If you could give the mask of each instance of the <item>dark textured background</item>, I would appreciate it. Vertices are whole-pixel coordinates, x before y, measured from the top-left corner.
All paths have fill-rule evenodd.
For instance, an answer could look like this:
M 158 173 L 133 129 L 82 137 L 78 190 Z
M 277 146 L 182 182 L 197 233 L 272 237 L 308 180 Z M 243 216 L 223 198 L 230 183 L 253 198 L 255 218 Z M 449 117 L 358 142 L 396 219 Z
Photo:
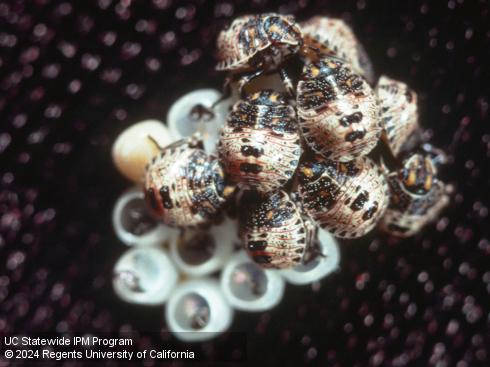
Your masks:
M 342 245 L 341 270 L 314 287 L 287 287 L 285 299 L 275 310 L 261 314 L 237 314 L 232 329 L 248 332 L 249 358 L 286 366 L 312 365 L 347 366 L 488 366 L 490 362 L 490 236 L 488 215 L 490 146 L 489 111 L 490 22 L 488 1 L 296 1 L 277 3 L 267 0 L 224 2 L 154 0 L 150 1 L 11 1 L 0 1 L 0 332 L 68 330 L 89 332 L 118 330 L 122 325 L 139 330 L 157 330 L 162 322 L 161 309 L 126 305 L 115 298 L 110 282 L 111 267 L 125 247 L 116 241 L 110 222 L 111 207 L 120 192 L 129 185 L 111 165 L 110 146 L 117 134 L 133 122 L 149 117 L 163 118 L 170 103 L 181 94 L 201 86 L 220 86 L 223 77 L 213 71 L 214 38 L 221 24 L 240 13 L 276 10 L 295 13 L 300 21 L 320 12 L 342 17 L 350 22 L 373 60 L 376 70 L 409 83 L 420 95 L 421 124 L 433 132 L 432 142 L 451 151 L 455 158 L 442 175 L 457 188 L 451 206 L 440 221 L 415 238 L 402 241 L 373 236 Z

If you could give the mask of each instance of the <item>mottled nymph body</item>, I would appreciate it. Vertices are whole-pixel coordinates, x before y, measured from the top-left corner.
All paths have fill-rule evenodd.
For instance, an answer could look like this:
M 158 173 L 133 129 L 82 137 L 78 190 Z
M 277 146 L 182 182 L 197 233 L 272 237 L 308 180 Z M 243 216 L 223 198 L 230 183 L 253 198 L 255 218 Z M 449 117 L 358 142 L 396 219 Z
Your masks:
M 343 238 L 357 238 L 369 232 L 376 224 L 383 214 L 388 204 L 388 187 L 384 175 L 371 159 L 364 157 L 345 163 L 327 160 L 319 155 L 302 163 L 298 169 L 299 183 L 298 189 L 301 201 L 306 212 L 317 224 L 331 232 L 335 236 Z
M 248 96 L 245 100 L 241 100 L 236 103 L 229 115 L 225 125 L 222 129 L 218 147 L 219 157 L 226 175 L 231 182 L 248 186 L 262 192 L 272 191 L 282 186 L 291 179 L 297 167 L 301 153 L 301 148 L 294 108 L 287 101 L 284 95 L 270 90 L 263 90 Z
M 302 44 L 302 33 L 292 16 L 267 13 L 258 15 L 246 15 L 234 19 L 230 26 L 220 33 L 217 40 L 218 62 L 216 69 L 232 71 L 237 70 L 243 71 L 260 68 L 266 70 L 276 67 L 288 56 L 298 52 Z
M 147 168 L 145 179 L 145 193 L 146 199 L 152 209 L 167 224 L 173 226 L 193 226 L 210 222 L 223 205 L 224 177 L 217 158 L 205 152 L 201 141 L 193 137 L 175 143 L 163 149 L 159 155 L 153 158 Z
M 349 65 L 342 60 L 332 57 L 326 57 L 318 61 L 306 63 L 297 86 L 297 109 L 301 132 L 309 146 L 316 152 L 329 159 L 345 162 L 367 154 L 372 150 L 377 143 L 382 131 L 379 119 L 377 102 L 373 91 L 364 78 L 353 72 Z
M 315 233 L 315 229 L 311 221 L 301 214 L 298 204 L 292 200 L 286 192 L 280 191 L 269 196 L 243 214 L 240 225 L 240 231 L 244 247 L 251 258 L 262 267 L 285 269 L 301 264 L 308 249 L 313 240 Z
M 242 16 L 233 20 L 229 27 L 221 31 L 217 40 L 217 56 L 218 62 L 216 69 L 220 71 L 229 71 L 235 73 L 248 73 L 240 79 L 239 90 L 247 83 L 264 72 L 278 69 L 287 58 L 299 52 L 303 43 L 303 38 L 299 27 L 292 16 L 272 13 Z M 285 74 L 281 73 L 282 78 L 286 78 Z M 291 81 L 287 80 L 288 86 Z
M 427 224 L 437 218 L 441 211 L 449 202 L 449 198 L 446 192 L 446 188 L 443 182 L 439 181 L 436 176 L 436 168 L 431 158 L 425 155 L 419 154 L 414 154 L 404 161 L 403 168 L 388 175 L 388 181 L 390 192 L 390 201 L 388 209 L 380 222 L 380 229 L 398 237 L 409 237 L 414 235 L 418 232 Z
M 362 45 L 358 40 L 353 31 L 343 20 L 324 16 L 314 16 L 308 20 L 299 24 L 302 31 L 305 45 L 312 47 L 317 50 L 320 54 L 336 56 L 350 64 L 353 69 L 364 77 L 371 83 L 374 81 L 374 73 L 371 61 L 369 59 L 367 54 Z
M 383 130 L 386 135 L 387 141 L 394 155 L 398 155 L 402 148 L 404 143 L 408 140 L 418 127 L 417 94 L 408 87 L 405 83 L 391 79 L 385 76 L 381 76 L 375 90 L 379 104 L 380 116 Z

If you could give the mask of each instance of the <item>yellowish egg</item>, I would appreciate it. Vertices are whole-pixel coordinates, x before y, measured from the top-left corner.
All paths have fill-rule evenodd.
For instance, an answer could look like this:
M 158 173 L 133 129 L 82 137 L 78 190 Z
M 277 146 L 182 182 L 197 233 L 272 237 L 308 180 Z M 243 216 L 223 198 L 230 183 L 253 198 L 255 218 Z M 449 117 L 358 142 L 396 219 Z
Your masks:
M 157 155 L 160 151 L 159 147 L 163 147 L 173 142 L 174 140 L 167 127 L 160 120 L 144 120 L 133 125 L 122 132 L 117 138 L 112 147 L 112 157 L 115 165 L 121 174 L 122 174 L 130 180 L 136 183 L 142 183 L 146 166 L 152 158 Z

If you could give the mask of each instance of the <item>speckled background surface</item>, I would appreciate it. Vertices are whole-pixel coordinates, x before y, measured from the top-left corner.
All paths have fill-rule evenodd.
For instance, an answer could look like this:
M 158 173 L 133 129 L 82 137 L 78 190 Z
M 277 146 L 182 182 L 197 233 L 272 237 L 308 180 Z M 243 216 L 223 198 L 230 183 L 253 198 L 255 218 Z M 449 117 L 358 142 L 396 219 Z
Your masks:
M 432 131 L 432 142 L 451 151 L 454 158 L 442 175 L 457 188 L 451 205 L 439 222 L 413 239 L 398 241 L 373 234 L 364 239 L 342 244 L 341 270 L 313 287 L 287 287 L 285 299 L 275 310 L 261 314 L 237 313 L 232 330 L 248 332 L 249 360 L 257 358 L 270 365 L 377 366 L 488 366 L 490 362 L 490 224 L 488 213 L 490 177 L 489 78 L 490 52 L 489 5 L 487 1 L 307 1 L 152 1 L 108 0 L 69 2 L 42 0 L 24 1 L 0 1 L 0 332 L 68 330 L 90 332 L 118 330 L 123 326 L 141 330 L 154 330 L 163 324 L 161 309 L 125 305 L 114 296 L 110 282 L 111 267 L 124 249 L 112 232 L 110 216 L 115 199 L 129 184 L 111 167 L 110 146 L 117 134 L 133 122 L 152 117 L 163 119 L 170 103 L 181 94 L 201 86 L 220 86 L 223 77 L 213 71 L 214 38 L 222 23 L 238 14 L 275 10 L 294 13 L 301 21 L 318 12 L 342 17 L 351 23 L 372 59 L 377 70 L 406 82 L 419 93 L 421 124 Z

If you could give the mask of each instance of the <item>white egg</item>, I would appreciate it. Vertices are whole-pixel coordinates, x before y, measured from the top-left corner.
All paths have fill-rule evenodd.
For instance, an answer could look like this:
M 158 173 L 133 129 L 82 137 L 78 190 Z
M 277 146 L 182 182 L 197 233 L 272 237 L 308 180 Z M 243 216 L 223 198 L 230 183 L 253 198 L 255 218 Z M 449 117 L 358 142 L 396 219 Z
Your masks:
M 290 283 L 298 285 L 308 284 L 319 280 L 323 278 L 334 271 L 339 268 L 340 256 L 339 249 L 337 240 L 326 230 L 319 228 L 318 235 L 319 251 L 323 256 L 319 255 L 313 260 L 310 263 L 299 265 L 291 269 L 284 270 L 280 270 L 280 274 Z
M 149 305 L 156 305 L 164 303 L 176 285 L 178 277 L 178 273 L 165 251 L 163 249 L 150 247 L 133 248 L 125 252 L 119 259 L 114 267 L 113 286 L 116 293 L 123 300 L 130 303 Z
M 149 209 L 144 198 L 144 194 L 141 189 L 137 187 L 133 187 L 122 194 L 118 199 L 113 209 L 112 216 L 113 227 L 116 235 L 122 242 L 129 246 L 156 246 L 164 244 L 166 242 L 175 242 L 179 232 L 175 229 L 165 225 L 158 219 L 153 214 Z
M 197 277 L 213 273 L 221 269 L 231 257 L 235 244 L 240 243 L 238 236 L 238 225 L 236 221 L 226 218 L 221 224 L 205 230 L 201 229 L 184 229 L 175 241 L 170 242 L 170 257 L 177 267 L 179 271 L 192 277 Z
M 226 301 L 223 295 L 220 287 L 218 281 L 210 278 L 201 278 L 190 280 L 179 284 L 171 295 L 166 306 L 165 317 L 168 329 L 180 340 L 188 342 L 198 342 L 212 339 L 229 328 L 233 319 L 233 310 Z
M 122 175 L 136 183 L 141 183 L 144 177 L 145 167 L 151 159 L 160 152 L 159 146 L 163 147 L 170 144 L 175 140 L 172 136 L 169 130 L 161 121 L 155 120 L 144 120 L 129 127 L 118 136 L 112 147 L 112 157 L 115 165 Z M 157 144 L 153 143 L 152 138 Z
M 221 93 L 213 89 L 199 89 L 186 94 L 179 99 L 171 106 L 167 116 L 167 123 L 172 134 L 177 138 L 181 138 L 192 135 L 196 132 L 200 133 L 203 139 L 205 148 L 207 152 L 212 153 L 216 152 L 216 147 L 219 136 L 219 131 L 225 122 L 227 116 L 233 102 L 233 97 L 222 101 L 213 107 L 213 104 L 221 98 Z
M 228 262 L 221 275 L 221 286 L 226 299 L 234 308 L 245 311 L 262 311 L 270 309 L 277 305 L 283 298 L 285 283 L 277 270 L 267 270 L 262 268 L 256 264 L 247 256 L 245 252 L 241 251 L 234 255 L 232 259 Z

